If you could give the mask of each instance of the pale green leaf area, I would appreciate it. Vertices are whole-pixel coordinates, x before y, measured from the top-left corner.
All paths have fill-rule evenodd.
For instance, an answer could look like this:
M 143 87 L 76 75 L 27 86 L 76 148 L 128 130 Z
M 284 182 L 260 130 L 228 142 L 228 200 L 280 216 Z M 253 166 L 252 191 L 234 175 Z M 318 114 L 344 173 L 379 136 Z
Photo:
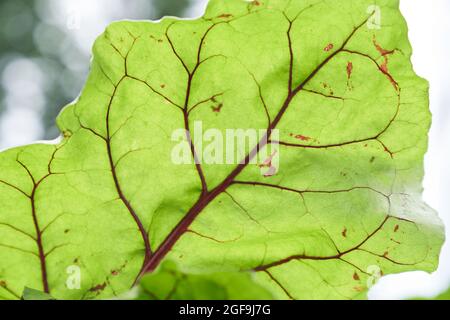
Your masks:
M 55 300 L 52 296 L 44 292 L 29 288 L 25 288 L 24 290 L 22 299 L 24 300 L 41 301 Z
M 406 24 L 395 0 L 378 0 L 374 9 L 372 0 L 211 0 L 204 17 L 194 20 L 163 19 L 159 22 L 114 22 L 94 44 L 91 73 L 78 100 L 65 108 L 56 122 L 64 136 L 58 144 L 35 144 L 0 153 L 0 298 L 19 299 L 25 286 L 46 292 L 58 299 L 112 298 L 128 291 L 143 273 L 155 271 L 164 259 L 173 260 L 184 272 L 198 274 L 253 272 L 253 279 L 280 299 L 364 299 L 376 268 L 383 275 L 415 270 L 435 271 L 444 237 L 443 226 L 436 213 L 421 200 L 424 156 L 431 117 L 428 107 L 428 83 L 413 72 Z M 178 142 L 171 140 L 172 133 L 179 128 L 189 128 L 194 147 L 189 156 L 198 155 L 200 136 L 191 130 L 196 121 L 202 121 L 204 131 L 212 127 L 225 134 L 225 129 L 265 129 L 270 139 L 274 129 L 279 129 L 279 169 L 274 175 L 262 175 L 261 164 L 250 163 L 266 145 L 257 141 L 233 164 L 175 164 L 170 156 Z M 73 286 L 73 269 L 79 267 L 80 287 Z M 379 28 L 372 25 L 379 12 Z
M 180 271 L 175 264 L 169 261 L 165 263 L 154 273 L 145 275 L 141 280 L 137 296 L 133 299 L 140 300 L 251 300 L 268 300 L 273 299 L 272 294 L 264 287 L 255 283 L 251 274 L 243 272 L 237 272 L 205 274 L 187 274 Z

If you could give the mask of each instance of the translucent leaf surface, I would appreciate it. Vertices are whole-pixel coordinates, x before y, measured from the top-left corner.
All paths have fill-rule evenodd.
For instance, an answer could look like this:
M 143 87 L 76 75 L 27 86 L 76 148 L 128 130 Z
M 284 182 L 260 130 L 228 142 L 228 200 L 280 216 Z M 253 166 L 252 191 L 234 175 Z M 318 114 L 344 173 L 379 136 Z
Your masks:
M 25 286 L 45 291 L 57 298 L 109 298 L 129 290 L 142 273 L 154 271 L 168 257 L 192 273 L 254 271 L 256 280 L 281 299 L 363 298 L 377 276 L 413 270 L 434 271 L 443 240 L 443 227 L 435 212 L 421 200 L 424 156 L 430 122 L 427 82 L 415 75 L 410 62 L 411 51 L 406 25 L 395 0 L 379 0 L 374 8 L 370 0 L 257 0 L 211 0 L 204 17 L 194 20 L 163 19 L 159 22 L 120 22 L 112 24 L 95 43 L 91 74 L 79 99 L 64 109 L 57 121 L 64 138 L 56 145 L 38 144 L 1 152 L 0 156 L 0 298 L 17 299 Z M 192 129 L 200 120 L 204 130 L 213 129 L 226 136 L 226 129 L 262 129 L 279 153 L 279 164 L 274 172 L 269 160 L 252 163 L 266 147 L 265 139 L 254 142 L 235 164 L 199 163 L 201 135 Z M 172 157 L 176 143 L 170 138 L 180 127 L 189 131 L 184 140 L 193 141 L 188 164 L 176 164 Z M 262 175 L 262 167 L 271 167 Z

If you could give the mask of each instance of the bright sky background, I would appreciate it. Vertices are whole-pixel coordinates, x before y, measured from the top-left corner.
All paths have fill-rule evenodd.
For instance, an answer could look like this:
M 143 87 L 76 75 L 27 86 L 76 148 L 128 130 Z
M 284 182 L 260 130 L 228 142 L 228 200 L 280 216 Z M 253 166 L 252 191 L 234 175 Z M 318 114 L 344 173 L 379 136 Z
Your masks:
M 417 73 L 431 82 L 431 107 L 434 117 L 433 126 L 430 135 L 430 146 L 426 159 L 425 200 L 440 213 L 446 224 L 450 226 L 450 170 L 448 166 L 450 155 L 450 64 L 449 60 L 450 44 L 448 35 L 450 34 L 450 0 L 401 0 L 401 8 L 409 24 L 410 37 L 414 50 L 413 62 Z M 46 85 L 44 76 L 37 65 L 26 59 L 17 59 L 10 64 L 0 76 L 0 81 L 7 91 L 7 111 L 0 120 L 0 149 L 30 143 L 42 134 L 42 128 L 38 116 L 45 104 L 43 91 Z M 82 51 L 88 53 L 94 40 L 110 22 L 124 17 L 138 19 L 150 9 L 146 0 L 63 0 L 49 0 L 51 13 L 47 18 L 54 24 L 65 25 L 70 35 Z M 415 272 L 384 277 L 373 289 L 369 297 L 375 299 L 397 299 L 420 295 L 433 296 L 450 285 L 450 248 L 447 244 L 443 250 L 439 270 L 431 276 L 422 272 Z M 197 0 L 188 16 L 199 16 L 203 11 L 207 0 Z M 88 67 L 76 65 L 77 56 L 68 56 L 67 68 Z

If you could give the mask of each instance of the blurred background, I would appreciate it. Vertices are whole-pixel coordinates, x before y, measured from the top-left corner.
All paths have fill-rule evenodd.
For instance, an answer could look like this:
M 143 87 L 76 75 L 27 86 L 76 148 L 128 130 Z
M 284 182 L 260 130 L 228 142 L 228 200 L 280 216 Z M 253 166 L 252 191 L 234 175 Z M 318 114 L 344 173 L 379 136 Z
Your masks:
M 61 108 L 77 97 L 85 81 L 89 68 L 91 47 L 96 37 L 101 34 L 106 26 L 113 21 L 123 19 L 158 19 L 166 15 L 185 17 L 199 17 L 203 12 L 208 0 L 0 0 L 0 149 L 26 144 L 39 140 L 55 139 L 60 134 L 55 125 L 55 119 Z M 426 159 L 425 200 L 439 212 L 446 225 L 450 226 L 450 170 L 449 165 L 450 156 L 450 70 L 448 33 L 450 35 L 450 0 L 401 0 L 401 8 L 409 24 L 411 41 L 414 48 L 413 60 L 417 73 L 431 82 L 431 108 L 435 119 L 430 135 L 430 147 Z M 444 291 L 450 284 L 450 248 L 448 244 L 443 249 L 439 270 L 432 275 L 421 272 L 414 272 L 384 277 L 371 291 L 370 299 L 404 299 L 418 296 L 432 297 Z

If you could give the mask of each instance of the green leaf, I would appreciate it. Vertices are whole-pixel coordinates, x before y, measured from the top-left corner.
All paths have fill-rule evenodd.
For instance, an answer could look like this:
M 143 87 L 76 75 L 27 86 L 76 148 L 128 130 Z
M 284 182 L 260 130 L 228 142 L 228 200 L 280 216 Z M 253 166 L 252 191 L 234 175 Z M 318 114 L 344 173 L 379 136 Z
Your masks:
M 364 298 L 368 288 L 381 275 L 416 270 L 434 271 L 444 236 L 442 224 L 435 212 L 422 201 L 423 157 L 427 147 L 427 134 L 430 124 L 427 83 L 413 72 L 406 25 L 395 0 L 380 0 L 374 8 L 372 0 L 295 1 L 283 0 L 211 0 L 204 17 L 196 20 L 163 19 L 159 22 L 120 22 L 112 24 L 95 43 L 91 74 L 79 99 L 64 109 L 57 121 L 64 137 L 56 144 L 35 144 L 0 153 L 0 266 L 0 298 L 15 299 L 25 286 L 41 289 L 57 298 L 109 298 L 128 291 L 142 273 L 154 271 L 165 258 L 172 259 L 187 273 L 204 274 L 244 271 L 256 271 L 255 279 L 281 299 Z M 203 153 L 220 155 L 195 127 L 200 124 L 211 140 L 227 133 L 226 129 L 265 130 L 272 143 L 250 141 L 244 152 L 234 145 L 235 163 L 219 164 L 210 161 L 194 164 L 192 152 L 200 159 Z M 177 164 L 172 157 L 180 144 L 171 137 L 180 128 L 189 130 L 194 149 L 183 143 L 190 163 Z
M 154 273 L 145 275 L 141 281 L 136 299 L 139 300 L 269 300 L 274 298 L 269 291 L 254 282 L 251 273 L 235 272 L 207 274 L 189 274 L 181 272 L 173 262 L 166 262 Z
M 29 288 L 26 287 L 24 290 L 23 295 L 23 300 L 55 300 L 52 296 L 44 292 Z

